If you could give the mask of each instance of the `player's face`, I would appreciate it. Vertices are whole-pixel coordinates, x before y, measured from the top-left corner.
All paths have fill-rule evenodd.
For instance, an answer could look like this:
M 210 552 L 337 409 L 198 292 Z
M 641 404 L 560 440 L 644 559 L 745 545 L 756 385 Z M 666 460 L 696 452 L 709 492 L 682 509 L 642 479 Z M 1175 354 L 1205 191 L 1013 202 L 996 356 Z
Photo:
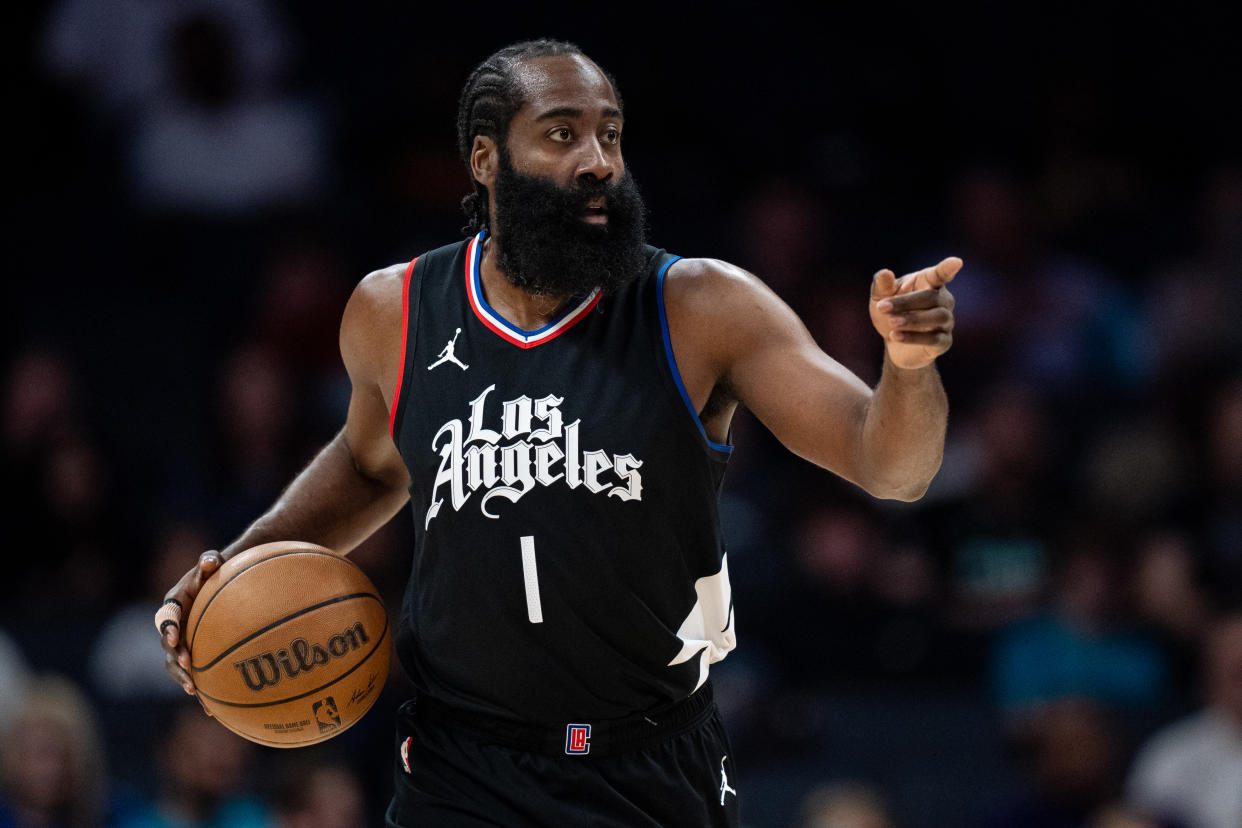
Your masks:
M 582 55 L 533 58 L 515 69 L 526 102 L 510 122 L 506 146 L 514 168 L 518 173 L 547 179 L 569 189 L 584 180 L 614 181 L 625 175 L 625 167 L 621 151 L 622 116 L 612 86 L 596 65 Z M 603 203 L 589 205 L 582 220 L 595 224 L 607 224 L 607 217 Z
M 597 287 L 611 292 L 639 273 L 645 262 L 645 208 L 632 177 L 626 171 L 620 155 L 620 116 L 611 86 L 597 68 L 583 57 L 563 57 L 535 59 L 517 69 L 527 102 L 513 118 L 505 146 L 500 148 L 492 193 L 492 232 L 498 243 L 497 266 L 512 283 L 533 293 L 560 296 L 582 295 Z

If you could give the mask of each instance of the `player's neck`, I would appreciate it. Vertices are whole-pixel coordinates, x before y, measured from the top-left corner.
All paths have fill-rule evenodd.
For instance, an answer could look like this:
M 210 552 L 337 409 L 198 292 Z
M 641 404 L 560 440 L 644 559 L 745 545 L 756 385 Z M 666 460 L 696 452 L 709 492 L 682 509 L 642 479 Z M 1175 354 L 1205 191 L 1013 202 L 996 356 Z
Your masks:
M 490 307 L 508 321 L 524 330 L 531 331 L 541 328 L 555 320 L 565 306 L 574 297 L 535 294 L 512 284 L 496 264 L 496 244 L 490 236 L 485 241 L 479 265 L 479 276 L 484 299 Z

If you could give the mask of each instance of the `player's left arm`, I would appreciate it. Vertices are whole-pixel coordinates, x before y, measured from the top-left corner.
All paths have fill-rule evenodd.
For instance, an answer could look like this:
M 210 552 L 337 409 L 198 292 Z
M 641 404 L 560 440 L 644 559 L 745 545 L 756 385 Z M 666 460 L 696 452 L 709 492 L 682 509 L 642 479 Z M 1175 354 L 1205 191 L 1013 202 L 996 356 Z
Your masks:
M 675 355 L 689 394 L 700 412 L 710 395 L 720 389 L 746 406 L 794 453 L 851 481 L 877 497 L 915 501 L 924 493 L 942 463 L 948 404 L 934 361 L 952 345 L 954 300 L 946 287 L 962 265 L 958 258 L 948 258 L 935 266 L 898 278 L 888 269 L 877 273 L 872 284 L 869 308 L 873 325 L 885 344 L 882 376 L 874 390 L 819 348 L 797 315 L 756 277 L 738 268 L 715 260 L 686 260 L 671 267 L 665 290 Z

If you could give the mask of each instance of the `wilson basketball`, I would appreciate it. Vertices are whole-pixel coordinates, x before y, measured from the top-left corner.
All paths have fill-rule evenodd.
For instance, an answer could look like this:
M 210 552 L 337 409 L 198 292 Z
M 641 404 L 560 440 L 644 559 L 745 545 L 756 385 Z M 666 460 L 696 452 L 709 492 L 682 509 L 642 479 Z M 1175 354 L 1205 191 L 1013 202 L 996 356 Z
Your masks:
M 231 557 L 206 581 L 192 606 L 183 631 L 191 657 L 191 670 L 199 700 L 220 723 L 248 740 L 274 747 L 299 747 L 330 739 L 357 722 L 377 699 L 388 675 L 390 649 L 387 611 L 369 578 L 347 558 L 321 546 L 303 542 L 283 541 L 260 545 Z

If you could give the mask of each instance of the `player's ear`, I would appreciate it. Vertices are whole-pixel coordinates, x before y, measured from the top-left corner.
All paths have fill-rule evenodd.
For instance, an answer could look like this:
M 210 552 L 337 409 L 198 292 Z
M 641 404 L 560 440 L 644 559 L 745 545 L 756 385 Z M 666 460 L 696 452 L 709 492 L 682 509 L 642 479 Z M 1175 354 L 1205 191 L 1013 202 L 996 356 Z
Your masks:
M 499 158 L 498 148 L 494 140 L 489 136 L 479 135 L 475 137 L 470 157 L 472 174 L 475 180 L 490 190 L 493 186 L 496 178 Z

